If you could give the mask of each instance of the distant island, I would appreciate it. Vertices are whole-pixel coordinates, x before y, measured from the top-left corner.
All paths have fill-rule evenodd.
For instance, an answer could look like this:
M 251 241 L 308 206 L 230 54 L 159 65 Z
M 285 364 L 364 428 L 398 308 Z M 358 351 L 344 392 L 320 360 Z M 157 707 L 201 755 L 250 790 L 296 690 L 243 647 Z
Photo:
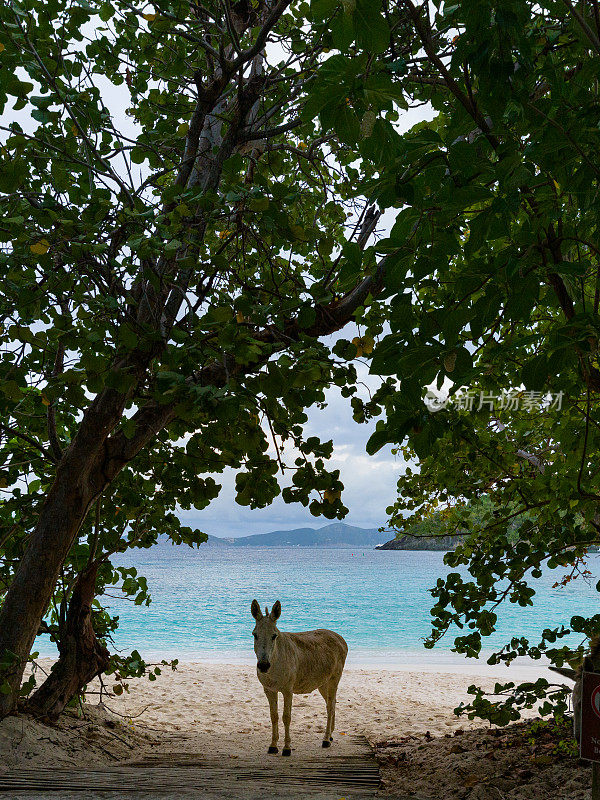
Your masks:
M 464 537 L 459 535 L 447 536 L 433 536 L 429 537 L 419 536 L 410 536 L 406 534 L 376 546 L 376 549 L 383 550 L 415 550 L 438 551 L 447 551 L 455 549 L 458 544 L 462 541 Z
M 237 537 L 222 537 L 209 536 L 206 545 L 218 547 L 294 547 L 317 548 L 336 548 L 345 549 L 362 547 L 386 550 L 449 550 L 455 547 L 461 537 L 449 536 L 430 538 L 405 536 L 385 542 L 385 534 L 380 532 L 377 528 L 365 529 L 339 522 L 330 524 L 318 529 L 308 527 L 289 530 L 279 530 L 268 533 Z
M 222 547 L 297 547 L 320 548 L 355 548 L 364 547 L 370 549 L 382 543 L 386 536 L 375 529 L 364 529 L 342 523 L 332 523 L 319 529 L 309 528 L 301 528 L 290 530 L 279 530 L 268 533 L 232 538 L 208 537 L 207 545 Z

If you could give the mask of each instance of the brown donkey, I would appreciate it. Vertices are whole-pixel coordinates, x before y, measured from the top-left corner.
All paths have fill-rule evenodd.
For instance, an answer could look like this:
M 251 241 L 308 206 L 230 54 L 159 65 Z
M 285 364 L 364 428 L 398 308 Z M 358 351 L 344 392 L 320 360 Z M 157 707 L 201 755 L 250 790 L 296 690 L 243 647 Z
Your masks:
M 318 689 L 325 700 L 327 709 L 327 722 L 322 744 L 323 748 L 330 746 L 335 725 L 336 694 L 348 651 L 347 643 L 338 633 L 323 629 L 296 633 L 280 632 L 276 624 L 281 612 L 281 605 L 278 600 L 274 605 L 270 614 L 267 607 L 263 616 L 257 601 L 253 599 L 250 610 L 256 622 L 253 633 L 255 641 L 254 648 L 257 658 L 257 675 L 269 702 L 272 730 L 272 740 L 268 750 L 270 754 L 278 752 L 278 692 L 283 694 L 283 720 L 285 731 L 283 756 L 291 755 L 290 725 L 293 694 L 306 694 Z

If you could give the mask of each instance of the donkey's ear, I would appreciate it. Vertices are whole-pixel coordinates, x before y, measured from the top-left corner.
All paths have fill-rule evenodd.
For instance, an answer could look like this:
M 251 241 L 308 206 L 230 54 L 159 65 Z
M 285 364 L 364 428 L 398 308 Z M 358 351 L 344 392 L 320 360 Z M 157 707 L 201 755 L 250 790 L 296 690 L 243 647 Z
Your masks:
M 253 617 L 257 620 L 261 619 L 263 615 L 260 609 L 260 607 L 256 599 L 254 599 L 251 604 L 251 613 Z
M 270 616 L 273 620 L 277 620 L 280 617 L 281 613 L 281 605 L 280 601 L 276 601 L 272 608 Z

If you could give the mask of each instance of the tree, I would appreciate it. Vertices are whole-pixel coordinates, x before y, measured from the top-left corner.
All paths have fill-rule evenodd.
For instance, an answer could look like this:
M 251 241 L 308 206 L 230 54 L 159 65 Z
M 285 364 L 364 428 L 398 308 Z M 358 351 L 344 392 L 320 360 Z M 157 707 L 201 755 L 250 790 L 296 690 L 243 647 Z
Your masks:
M 148 458 L 146 465 L 138 464 L 144 475 L 135 474 L 130 468 L 125 468 L 104 496 L 96 502 L 91 520 L 85 522 L 79 537 L 62 566 L 46 617 L 37 634 L 46 634 L 57 644 L 59 656 L 46 680 L 26 701 L 27 709 L 39 716 L 55 720 L 67 704 L 83 696 L 86 685 L 96 676 L 106 673 L 115 675 L 117 691 L 121 692 L 127 678 L 146 675 L 153 681 L 162 669 L 159 665 L 148 665 L 136 650 L 129 657 L 111 653 L 107 647 L 119 625 L 119 617 L 112 616 L 107 606 L 115 590 L 135 605 L 149 605 L 151 598 L 146 580 L 134 567 L 112 566 L 111 557 L 132 548 L 148 548 L 157 542 L 160 535 L 167 535 L 173 544 L 199 545 L 207 537 L 199 531 L 184 527 L 174 512 L 178 497 L 186 507 L 185 472 L 170 494 L 162 485 L 157 489 L 154 475 L 148 474 L 152 462 Z M 23 537 L 13 534 L 5 551 L 5 585 L 9 585 L 13 566 L 24 546 Z M 35 678 L 21 687 L 21 694 L 28 694 L 35 687 Z
M 390 541 L 386 549 L 421 549 L 448 550 L 454 549 L 473 531 L 485 525 L 496 509 L 495 505 L 486 493 L 468 502 L 461 500 L 452 505 L 444 504 L 440 506 L 439 501 L 430 494 L 430 484 L 426 484 L 428 488 L 421 491 L 425 502 L 419 509 L 417 522 L 412 516 L 403 517 L 404 508 L 399 506 L 392 508 L 391 524 L 396 533 L 396 538 Z M 507 537 L 510 544 L 515 545 L 519 538 L 519 530 L 528 515 L 517 513 L 511 517 L 507 530 Z M 401 488 L 406 482 L 410 487 L 410 496 L 413 500 L 418 490 L 414 484 L 420 479 L 420 472 L 413 473 L 411 467 L 407 467 L 406 474 L 399 479 Z M 414 481 L 406 480 L 409 475 Z M 512 510 L 518 510 L 515 505 Z
M 377 243 L 377 253 L 386 254 L 390 331 L 374 350 L 371 371 L 388 379 L 370 403 L 353 399 L 357 421 L 385 412 L 367 446 L 372 453 L 388 442 L 403 448 L 406 456 L 419 459 L 418 472 L 403 476 L 391 521 L 402 530 L 407 512 L 414 524 L 436 503 L 443 507 L 490 498 L 490 506 L 464 543 L 445 558 L 449 566 L 467 565 L 470 578 L 453 571 L 435 585 L 431 647 L 453 624 L 462 627 L 454 642 L 458 652 L 477 657 L 484 637 L 493 631 L 504 600 L 530 606 L 536 589 L 530 582 L 546 569 L 568 567 L 567 580 L 584 570 L 586 550 L 600 539 L 598 473 L 600 371 L 598 353 L 600 291 L 598 77 L 600 62 L 600 19 L 596 2 L 535 4 L 524 0 L 476 0 L 446 6 L 402 0 L 392 13 L 393 44 L 379 68 L 387 70 L 411 107 L 429 102 L 435 118 L 409 130 L 373 183 L 370 197 L 384 209 L 397 209 L 390 235 Z M 571 631 L 587 637 L 600 630 L 600 615 L 575 617 L 562 626 L 547 625 L 535 643 L 516 635 L 491 661 L 511 661 L 516 655 L 547 656 L 557 665 L 581 655 L 556 642 Z M 504 704 L 476 699 L 477 712 L 501 723 L 518 717 L 518 703 L 529 705 L 549 690 L 543 681 L 511 695 Z M 431 387 L 451 398 L 435 406 L 427 396 Z M 516 520 L 519 526 L 516 545 L 510 530 Z
M 378 3 L 364 0 L 344 10 L 320 8 L 307 23 L 308 6 L 286 0 L 204 4 L 179 0 L 134 3 L 127 0 L 11 0 L 0 7 L 1 103 L 15 118 L 6 126 L 0 177 L 2 220 L 0 416 L 3 465 L 3 603 L 0 611 L 1 717 L 15 708 L 23 670 L 41 621 L 59 598 L 66 637 L 94 642 L 88 613 L 96 560 L 101 588 L 118 579 L 107 558 L 136 541 L 133 520 L 144 514 L 140 498 L 150 498 L 145 543 L 149 545 L 165 520 L 173 539 L 200 543 L 200 531 L 182 531 L 171 515 L 175 502 L 203 508 L 220 490 L 208 473 L 236 468 L 237 502 L 255 507 L 267 505 L 278 493 L 330 518 L 344 515 L 338 474 L 325 469 L 332 443 L 303 437 L 306 407 L 324 401 L 324 388 L 336 383 L 347 397 L 356 392 L 355 345 L 344 341 L 334 353 L 323 338 L 352 322 L 364 323 L 385 269 L 367 245 L 378 218 L 357 186 L 357 139 L 377 124 L 374 115 L 393 113 L 395 96 L 391 77 L 370 69 L 374 55 L 389 47 L 389 32 Z M 326 58 L 332 17 L 346 44 L 355 39 L 351 57 Z M 361 332 L 367 352 L 383 322 L 376 313 Z M 89 673 L 72 667 L 61 679 L 70 693 Z M 134 515 L 127 526 L 118 522 L 115 506 L 122 495 Z M 277 473 L 292 472 L 291 483 L 281 490 Z M 99 527 L 87 514 L 101 503 Z M 290 469 L 283 459 L 283 446 L 296 458 Z M 375 175 L 367 159 L 359 176 Z M 341 85 L 333 85 L 340 67 L 346 71 Z

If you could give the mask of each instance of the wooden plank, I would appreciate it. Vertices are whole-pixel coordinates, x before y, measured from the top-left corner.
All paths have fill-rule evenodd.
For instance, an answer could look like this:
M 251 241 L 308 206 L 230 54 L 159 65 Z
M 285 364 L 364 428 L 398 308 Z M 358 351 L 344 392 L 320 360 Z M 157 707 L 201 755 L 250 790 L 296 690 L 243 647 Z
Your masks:
M 60 772 L 50 770 L 31 774 L 5 774 L 0 777 L 0 790 L 4 791 L 12 788 L 43 787 L 49 788 L 67 785 L 97 789 L 110 787 L 139 789 L 143 786 L 151 788 L 164 784 L 170 785 L 197 784 L 217 779 L 228 779 L 235 783 L 260 780 L 290 781 L 311 783 L 315 782 L 349 784 L 362 784 L 366 783 L 379 785 L 379 773 L 375 770 L 359 773 L 338 771 L 330 773 L 322 772 L 301 772 L 284 774 L 261 771 L 245 772 L 239 773 L 233 770 L 209 771 L 204 770 L 199 773 L 194 770 L 186 770 L 183 774 L 177 771 L 162 770 L 142 776 L 121 771 L 108 771 L 103 774 L 93 774 L 82 771 Z
M 330 791 L 335 787 L 341 792 L 361 791 L 361 797 L 373 797 L 380 784 L 379 767 L 365 737 L 356 736 L 347 738 L 344 744 L 349 745 L 347 753 L 298 760 L 277 758 L 263 764 L 247 761 L 228 762 L 214 758 L 208 759 L 197 753 L 170 752 L 150 755 L 142 759 L 104 768 L 75 769 L 59 768 L 45 770 L 36 768 L 0 772 L 0 792 L 10 792 L 14 797 L 23 792 L 42 791 L 46 794 L 57 792 L 99 792 L 116 791 L 126 794 L 143 792 L 145 796 L 163 792 L 182 792 L 217 791 L 237 797 L 242 785 L 246 785 L 245 791 L 264 789 L 265 795 L 277 797 L 277 787 L 294 787 L 312 794 L 320 789 Z

